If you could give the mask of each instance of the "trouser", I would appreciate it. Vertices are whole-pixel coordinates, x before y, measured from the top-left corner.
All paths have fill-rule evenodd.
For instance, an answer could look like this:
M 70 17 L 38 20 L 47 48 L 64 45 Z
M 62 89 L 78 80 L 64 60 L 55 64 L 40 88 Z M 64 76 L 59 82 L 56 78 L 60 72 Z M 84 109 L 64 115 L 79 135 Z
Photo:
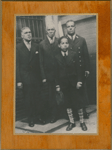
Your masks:
M 64 95 L 64 99 L 66 108 L 72 108 L 79 109 L 83 108 L 83 96 L 81 92 L 83 92 L 78 89 L 77 91 L 76 87 L 75 87 L 71 85 L 70 85 L 65 88 L 63 88 L 61 89 Z
M 89 103 L 88 100 L 87 89 L 86 84 L 86 80 L 84 77 L 83 82 L 83 84 L 81 88 L 80 88 L 78 92 L 80 93 L 78 94 L 82 96 L 83 104 L 83 112 L 86 113 L 86 108 Z M 74 114 L 77 118 L 78 116 L 78 111 L 74 106 L 73 111 Z
M 71 85 L 67 86 L 69 87 L 63 88 L 62 87 L 62 91 L 64 95 L 65 105 L 69 119 L 70 122 L 73 123 L 74 123 L 74 120 L 73 109 L 77 110 L 79 115 L 80 121 L 82 121 L 84 120 L 80 118 L 83 118 L 83 109 L 82 111 L 83 105 L 83 98 L 82 91 L 81 91 L 77 89 Z
M 34 120 L 34 118 L 41 114 L 41 113 L 43 109 L 41 98 L 41 90 L 39 89 L 42 89 L 37 87 L 39 86 L 32 84 L 30 85 L 24 85 L 23 91 L 24 93 L 24 98 L 25 102 L 24 100 L 25 103 L 26 113 L 28 117 L 29 122 L 30 120 Z
M 49 107 L 51 111 L 49 112 L 51 112 L 51 116 L 56 116 L 57 114 L 57 107 L 56 96 L 56 92 L 55 81 L 51 81 L 53 82 L 48 82 L 48 92 L 49 98 L 48 99 Z

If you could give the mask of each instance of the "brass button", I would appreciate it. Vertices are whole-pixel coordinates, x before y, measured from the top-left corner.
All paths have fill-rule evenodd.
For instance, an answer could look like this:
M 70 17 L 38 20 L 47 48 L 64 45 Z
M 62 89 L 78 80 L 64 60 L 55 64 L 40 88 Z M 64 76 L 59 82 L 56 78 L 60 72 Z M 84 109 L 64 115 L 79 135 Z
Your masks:
M 79 52 L 80 54 L 80 51 Z
M 80 60 L 79 60 L 80 62 L 82 61 Z
M 81 58 L 81 56 L 78 57 Z
M 77 48 L 80 49 L 80 47 Z
M 81 64 L 80 67 L 82 66 Z

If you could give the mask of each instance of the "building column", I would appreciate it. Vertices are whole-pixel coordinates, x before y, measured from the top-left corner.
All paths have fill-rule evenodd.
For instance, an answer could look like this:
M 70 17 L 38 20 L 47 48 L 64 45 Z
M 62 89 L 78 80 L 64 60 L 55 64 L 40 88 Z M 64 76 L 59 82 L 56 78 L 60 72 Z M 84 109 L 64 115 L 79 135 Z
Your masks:
M 56 30 L 56 34 L 55 34 L 57 38 L 59 38 L 59 34 L 58 23 L 58 16 L 57 15 L 53 15 L 53 20 L 55 27 Z

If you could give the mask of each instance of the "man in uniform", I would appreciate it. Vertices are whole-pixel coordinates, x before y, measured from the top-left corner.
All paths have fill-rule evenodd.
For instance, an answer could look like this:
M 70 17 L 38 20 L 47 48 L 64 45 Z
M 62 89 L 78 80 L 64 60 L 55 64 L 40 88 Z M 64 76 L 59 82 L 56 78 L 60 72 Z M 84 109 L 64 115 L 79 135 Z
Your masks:
M 46 86 L 48 89 L 48 99 L 47 103 L 49 108 L 46 108 L 50 110 L 50 122 L 53 123 L 56 121 L 57 113 L 57 104 L 56 99 L 55 76 L 55 54 L 57 53 L 58 41 L 56 37 L 55 36 L 55 27 L 53 23 L 49 23 L 51 24 L 47 24 L 46 31 L 47 36 L 46 36 L 45 40 L 43 40 L 40 44 L 40 64 L 42 80 L 43 85 L 48 85 Z M 45 110 L 45 115 L 46 115 L 46 111 L 48 110 Z M 47 116 L 45 116 L 46 119 Z
M 70 50 L 77 54 L 79 58 L 79 66 L 81 67 L 83 80 L 82 91 L 82 92 L 85 98 L 85 91 L 84 93 L 85 89 L 84 89 L 85 87 L 85 81 L 88 76 L 89 76 L 90 72 L 90 68 L 89 55 L 87 46 L 86 42 L 84 38 L 80 36 L 75 33 L 75 27 L 76 29 L 75 22 L 72 20 L 68 20 L 66 23 L 67 33 L 67 37 L 69 41 L 70 46 Z M 89 118 L 87 112 L 86 113 L 86 108 L 84 107 L 83 109 L 84 113 L 84 117 L 87 118 Z M 85 106 L 86 104 L 86 99 L 84 100 L 85 102 Z
M 16 49 L 16 78 L 17 86 L 19 89 L 23 89 L 25 104 L 26 109 L 28 117 L 29 126 L 32 127 L 34 126 L 34 121 L 35 117 L 36 117 L 40 118 L 41 110 L 42 110 L 41 103 L 41 98 L 40 94 L 41 88 L 41 78 L 39 60 L 39 49 L 38 45 L 32 42 L 32 36 L 30 28 L 26 27 L 23 27 L 21 30 L 22 43 L 17 44 Z

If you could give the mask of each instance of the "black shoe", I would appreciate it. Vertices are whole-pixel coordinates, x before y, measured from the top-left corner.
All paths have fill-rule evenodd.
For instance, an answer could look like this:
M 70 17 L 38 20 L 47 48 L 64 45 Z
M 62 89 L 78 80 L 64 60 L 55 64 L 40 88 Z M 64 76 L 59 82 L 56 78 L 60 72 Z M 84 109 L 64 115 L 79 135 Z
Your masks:
M 86 131 L 87 130 L 87 126 L 86 126 L 85 122 L 81 123 L 80 124 L 80 125 L 83 131 Z
M 38 118 L 39 122 L 42 124 L 46 124 L 46 121 L 41 118 Z
M 34 127 L 34 121 L 30 121 L 29 124 L 30 127 Z
M 53 123 L 57 121 L 56 117 L 52 117 L 50 121 L 50 123 Z
M 89 115 L 86 111 L 83 115 L 84 115 L 84 119 L 89 119 Z
M 70 131 L 71 130 L 76 126 L 75 123 L 69 123 L 69 124 L 66 129 L 66 131 Z

